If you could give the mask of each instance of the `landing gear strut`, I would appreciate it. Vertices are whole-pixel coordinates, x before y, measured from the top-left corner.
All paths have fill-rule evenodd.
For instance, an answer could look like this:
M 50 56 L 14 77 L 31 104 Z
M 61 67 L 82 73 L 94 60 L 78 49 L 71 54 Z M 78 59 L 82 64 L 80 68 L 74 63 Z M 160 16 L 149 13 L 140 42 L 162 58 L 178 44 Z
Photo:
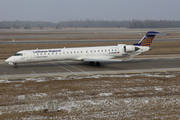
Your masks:
M 14 68 L 18 68 L 18 66 L 16 62 L 14 65 Z

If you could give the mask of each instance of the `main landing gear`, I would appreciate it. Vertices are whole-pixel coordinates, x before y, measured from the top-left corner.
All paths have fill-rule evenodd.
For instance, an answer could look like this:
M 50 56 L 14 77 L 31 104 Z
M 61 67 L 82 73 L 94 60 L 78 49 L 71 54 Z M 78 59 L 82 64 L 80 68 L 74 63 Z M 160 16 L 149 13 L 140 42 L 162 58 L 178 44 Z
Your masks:
M 99 62 L 90 62 L 91 65 L 95 65 L 99 67 L 100 65 L 101 67 L 101 63 Z
M 99 67 L 100 65 L 101 67 L 101 63 L 100 62 L 96 62 L 96 64 L 95 65 Z
M 17 63 L 14 63 L 14 68 L 18 68 L 18 67 Z

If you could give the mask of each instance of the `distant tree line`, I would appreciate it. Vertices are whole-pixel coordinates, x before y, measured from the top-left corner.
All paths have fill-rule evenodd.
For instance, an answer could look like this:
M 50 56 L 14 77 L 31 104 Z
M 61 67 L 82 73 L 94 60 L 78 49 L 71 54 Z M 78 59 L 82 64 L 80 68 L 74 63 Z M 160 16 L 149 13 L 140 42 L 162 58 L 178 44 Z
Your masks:
M 76 28 L 81 27 L 87 28 L 92 27 L 117 27 L 138 28 L 161 28 L 176 27 L 180 27 L 180 21 L 170 20 L 129 20 L 117 21 L 97 20 L 93 20 L 87 19 L 85 20 L 77 20 L 61 21 L 57 23 L 41 21 L 4 21 L 0 21 L 0 29 L 12 29 L 10 28 L 17 29 L 23 28 L 26 29 L 30 29 L 33 27 L 39 27 L 39 29 L 42 29 L 44 27 L 53 27 L 56 29 L 61 29 L 65 27 L 72 27 Z
M 143 20 L 145 21 L 139 20 L 131 20 L 133 21 L 129 21 L 129 28 L 163 28 L 176 27 L 180 27 L 180 21 L 178 21 L 172 20 L 174 21 L 166 20 Z
M 43 27 L 55 27 L 56 25 L 56 24 L 51 22 L 37 21 L 1 21 L 0 24 L 0 29 L 9 29 L 7 28 L 11 29 L 10 28 L 18 29 L 22 28 L 27 29 L 31 29 L 33 27 L 39 27 L 41 29 Z
M 58 25 L 58 26 L 62 28 L 63 27 L 87 27 L 85 28 L 92 27 L 127 27 L 129 22 L 130 21 L 124 21 L 126 20 L 122 21 L 115 21 L 99 20 L 90 20 L 89 19 L 85 20 L 84 21 L 82 20 L 78 21 L 80 20 L 72 21 L 73 20 L 66 21 L 62 21 L 56 24 Z

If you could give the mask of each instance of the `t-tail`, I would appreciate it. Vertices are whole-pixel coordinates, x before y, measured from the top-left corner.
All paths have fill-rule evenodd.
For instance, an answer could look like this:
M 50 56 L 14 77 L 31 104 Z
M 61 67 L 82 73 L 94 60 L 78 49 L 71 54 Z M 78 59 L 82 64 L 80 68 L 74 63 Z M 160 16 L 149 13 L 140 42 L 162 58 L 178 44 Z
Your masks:
M 170 34 L 161 33 L 153 31 L 148 31 L 150 32 L 147 32 L 145 36 L 138 42 L 140 43 L 136 43 L 132 45 L 139 46 L 150 46 L 151 45 L 153 40 L 156 35 L 168 35 Z

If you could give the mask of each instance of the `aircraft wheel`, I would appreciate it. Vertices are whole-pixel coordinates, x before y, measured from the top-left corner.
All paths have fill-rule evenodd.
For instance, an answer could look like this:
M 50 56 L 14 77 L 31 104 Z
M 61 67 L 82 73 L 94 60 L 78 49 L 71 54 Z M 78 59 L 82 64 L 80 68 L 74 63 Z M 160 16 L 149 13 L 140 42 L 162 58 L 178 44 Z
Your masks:
M 96 62 L 96 66 L 100 66 L 102 64 L 100 62 Z
M 18 68 L 18 67 L 17 63 L 13 64 L 15 65 L 14 68 Z

